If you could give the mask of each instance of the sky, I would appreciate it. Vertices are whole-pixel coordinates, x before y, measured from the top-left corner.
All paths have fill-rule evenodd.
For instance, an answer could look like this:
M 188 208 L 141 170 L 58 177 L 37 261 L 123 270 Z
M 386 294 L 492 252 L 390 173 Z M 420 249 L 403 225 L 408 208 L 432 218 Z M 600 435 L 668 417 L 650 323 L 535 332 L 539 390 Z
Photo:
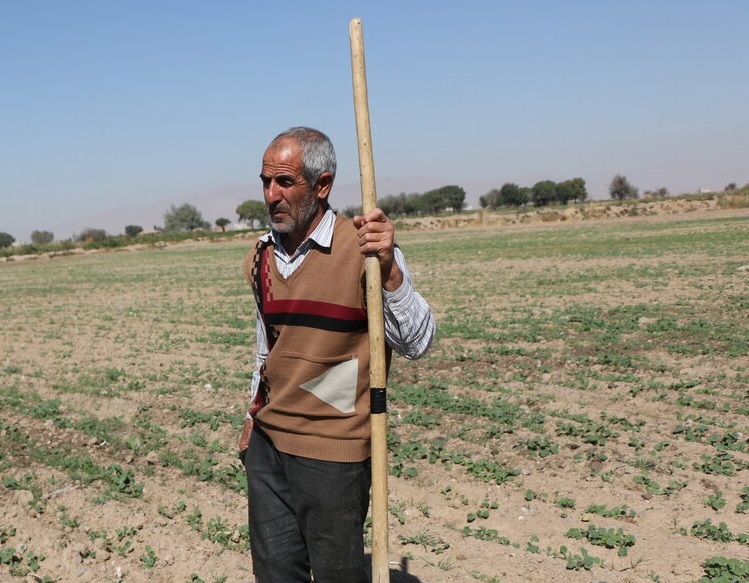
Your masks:
M 262 2 L 251 0 L 127 0 L 0 0 L 0 229 L 27 243 L 33 230 L 51 231 L 59 241 L 94 227 L 121 234 L 127 225 L 160 226 L 171 205 L 193 204 L 210 223 L 221 217 L 236 221 L 236 206 L 247 199 L 263 200 L 258 176 L 264 149 L 276 134 L 297 124 L 315 127 L 330 135 L 338 156 L 338 172 L 330 201 L 337 210 L 361 204 L 348 23 L 358 17 L 363 23 L 372 139 L 378 196 L 425 191 L 448 184 L 462 185 L 475 208 L 481 195 L 510 181 L 528 187 L 539 181 L 584 177 L 590 198 L 608 198 L 608 185 L 615 174 L 622 174 L 642 192 L 665 187 L 673 194 L 749 183 L 749 45 L 746 41 L 749 3 L 744 0 L 515 1 L 489 0 Z

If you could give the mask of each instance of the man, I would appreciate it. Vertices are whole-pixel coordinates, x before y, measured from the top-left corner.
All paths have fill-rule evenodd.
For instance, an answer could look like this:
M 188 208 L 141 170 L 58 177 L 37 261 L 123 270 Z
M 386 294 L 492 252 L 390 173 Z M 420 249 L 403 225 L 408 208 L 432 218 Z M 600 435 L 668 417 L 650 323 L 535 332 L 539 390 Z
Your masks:
M 248 478 L 250 543 L 257 583 L 309 583 L 312 574 L 316 583 L 364 583 L 367 579 L 364 562 L 363 525 L 367 514 L 370 487 L 369 364 L 364 259 L 369 253 L 377 256 L 381 268 L 388 360 L 392 349 L 413 360 L 427 352 L 436 329 L 428 304 L 413 289 L 403 255 L 394 242 L 394 226 L 379 209 L 350 220 L 334 213 L 327 202 L 337 170 L 333 145 L 324 133 L 300 126 L 278 135 L 265 150 L 260 176 L 273 230 L 260 238 L 245 262 L 245 274 L 253 289 L 257 306 L 257 351 L 250 406 L 240 440 Z

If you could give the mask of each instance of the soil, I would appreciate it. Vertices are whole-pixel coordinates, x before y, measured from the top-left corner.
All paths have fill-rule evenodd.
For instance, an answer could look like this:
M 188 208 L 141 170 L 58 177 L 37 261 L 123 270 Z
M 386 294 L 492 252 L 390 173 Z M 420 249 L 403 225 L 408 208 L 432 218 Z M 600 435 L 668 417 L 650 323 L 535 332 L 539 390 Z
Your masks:
M 44 269 L 65 270 L 65 262 L 91 262 L 92 272 L 103 259 L 94 255 L 2 264 L 0 278 L 34 265 L 51 295 L 22 301 L 4 296 L 1 334 L 3 383 L 21 394 L 38 394 L 40 408 L 54 402 L 75 421 L 65 426 L 39 411 L 4 405 L 1 423 L 0 549 L 15 549 L 15 557 L 0 564 L 0 581 L 151 582 L 178 583 L 253 581 L 250 553 L 241 549 L 246 513 L 245 494 L 165 463 L 158 448 L 141 457 L 134 449 L 91 435 L 82 420 L 119 419 L 134 431 L 133 419 L 150 420 L 154 440 L 160 427 L 166 447 L 176 456 L 187 456 L 198 436 L 206 444 L 216 444 L 214 457 L 221 468 L 239 468 L 233 448 L 239 435 L 229 423 L 189 425 L 176 411 L 222 411 L 229 417 L 241 416 L 242 392 L 228 383 L 208 382 L 200 371 L 227 372 L 240 378 L 252 367 L 251 347 L 187 342 L 201 333 L 185 310 L 228 305 L 233 289 L 188 289 L 166 293 L 158 290 L 45 280 Z M 677 411 L 670 403 L 631 393 L 614 379 L 600 391 L 583 392 L 565 386 L 568 370 L 539 371 L 535 399 L 521 404 L 530 410 L 581 412 L 609 423 L 618 415 L 644 422 L 634 437 L 650 447 L 667 442 L 663 458 L 649 449 L 638 468 L 633 447 L 623 439 L 609 441 L 606 459 L 585 456 L 596 448 L 573 439 L 558 438 L 559 453 L 534 457 L 514 446 L 531 432 L 521 432 L 488 442 L 467 441 L 468 454 L 482 454 L 520 473 L 501 483 L 478 480 L 460 466 L 417 460 L 410 464 L 419 474 L 389 479 L 391 581 L 412 583 L 495 582 L 549 583 L 553 581 L 624 583 L 646 581 L 677 583 L 696 581 L 704 574 L 701 564 L 707 557 L 720 556 L 749 560 L 748 545 L 687 536 L 690 526 L 709 517 L 736 533 L 749 532 L 748 516 L 734 511 L 749 470 L 730 475 L 700 473 L 678 460 L 697 460 L 708 451 L 704 443 L 670 438 Z M 654 202 L 499 215 L 479 211 L 459 218 L 408 220 L 398 226 L 413 231 L 510 228 L 519 230 L 583 220 L 596 224 L 614 220 L 665 221 L 699 217 L 749 216 L 749 209 L 720 210 L 713 201 Z M 464 383 L 468 368 L 475 382 L 490 383 L 499 367 L 521 366 L 510 355 L 499 362 L 468 362 L 453 358 L 456 352 L 481 352 L 482 342 L 443 338 L 423 362 L 394 361 L 391 382 L 446 385 L 455 397 L 472 392 Z M 101 500 L 107 489 L 101 480 L 72 479 L 69 471 L 33 453 L 29 444 L 51 456 L 80 452 L 100 466 L 132 469 L 143 495 Z M 660 378 L 665 383 L 694 379 L 725 389 L 730 383 L 715 372 L 742 370 L 729 354 L 679 358 L 664 351 L 658 355 L 679 378 Z M 593 524 L 632 534 L 637 540 L 627 555 L 566 536 L 571 527 L 584 529 Z M 473 431 L 464 415 L 441 414 L 441 425 L 419 429 L 424 441 Z M 640 302 L 667 301 L 737 283 L 714 279 L 688 289 L 668 286 L 660 298 L 641 290 Z M 81 371 L 150 381 L 147 388 L 124 390 L 119 378 L 112 379 L 112 389 L 92 382 L 90 390 L 81 390 Z M 583 557 L 581 549 L 604 561 L 589 568 L 569 569 L 560 547 Z M 663 486 L 675 484 L 674 494 L 655 493 L 631 479 L 644 469 Z M 605 518 L 587 511 L 592 504 L 623 507 L 622 516 Z M 746 441 L 747 416 L 725 412 L 724 421 L 738 424 L 739 440 Z M 704 499 L 720 492 L 729 500 L 724 511 L 706 510 Z M 175 277 L 184 267 L 174 250 L 211 244 L 196 242 L 159 251 L 175 255 Z M 29 550 L 43 556 L 38 570 L 23 575 L 23 567 L 30 564 Z M 391 414 L 397 427 L 414 408 L 400 405 Z M 209 522 L 219 517 L 227 526 L 211 541 Z M 577 266 L 550 258 L 547 266 L 571 273 Z M 445 312 L 444 297 L 428 297 L 438 317 Z M 566 339 L 547 341 L 548 349 L 561 352 Z M 578 302 L 613 301 L 593 293 Z M 166 341 L 185 345 L 182 350 L 159 348 Z M 732 259 L 749 263 L 745 246 Z M 190 523 L 198 508 L 202 515 L 202 528 Z M 167 390 L 175 382 L 180 370 L 180 390 Z M 416 264 L 422 282 L 431 276 Z M 661 265 L 668 257 L 643 259 Z M 746 384 L 734 386 L 747 399 Z M 749 464 L 747 451 L 734 454 Z M 223 245 L 250 246 L 247 240 Z M 411 429 L 397 429 L 405 440 Z M 496 300 L 512 306 L 513 297 Z

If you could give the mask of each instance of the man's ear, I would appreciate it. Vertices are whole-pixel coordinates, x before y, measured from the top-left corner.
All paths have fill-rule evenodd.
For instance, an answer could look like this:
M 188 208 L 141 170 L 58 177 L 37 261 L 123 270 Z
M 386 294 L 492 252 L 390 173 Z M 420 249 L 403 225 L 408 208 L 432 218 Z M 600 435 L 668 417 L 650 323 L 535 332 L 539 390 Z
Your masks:
M 325 201 L 328 197 L 332 188 L 333 181 L 333 177 L 332 173 L 328 172 L 323 172 L 318 178 L 317 182 L 315 186 L 315 191 L 316 197 L 320 200 Z

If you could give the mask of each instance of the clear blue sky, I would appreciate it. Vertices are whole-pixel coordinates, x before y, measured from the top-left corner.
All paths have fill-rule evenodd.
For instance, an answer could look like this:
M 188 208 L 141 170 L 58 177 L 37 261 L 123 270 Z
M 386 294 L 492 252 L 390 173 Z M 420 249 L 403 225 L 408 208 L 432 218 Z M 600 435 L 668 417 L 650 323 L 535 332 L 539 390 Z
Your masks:
M 475 206 L 479 196 L 510 181 L 529 187 L 540 179 L 585 178 L 592 198 L 605 198 L 612 175 L 622 173 L 641 191 L 665 187 L 673 194 L 749 182 L 749 45 L 746 41 L 749 2 L 742 0 L 529 1 L 319 2 L 192 1 L 0 0 L 0 229 L 26 242 L 32 230 L 50 230 L 61 240 L 92 226 L 121 234 L 126 224 L 158 225 L 171 204 L 192 203 L 211 223 L 221 216 L 234 220 L 236 203 L 261 196 L 258 176 L 263 149 L 275 134 L 293 125 L 313 125 L 331 135 L 339 155 L 339 171 L 331 201 L 338 209 L 358 203 L 358 171 L 348 32 L 350 18 L 361 17 L 364 27 L 372 131 L 379 196 L 425 190 L 446 184 L 462 185 Z

